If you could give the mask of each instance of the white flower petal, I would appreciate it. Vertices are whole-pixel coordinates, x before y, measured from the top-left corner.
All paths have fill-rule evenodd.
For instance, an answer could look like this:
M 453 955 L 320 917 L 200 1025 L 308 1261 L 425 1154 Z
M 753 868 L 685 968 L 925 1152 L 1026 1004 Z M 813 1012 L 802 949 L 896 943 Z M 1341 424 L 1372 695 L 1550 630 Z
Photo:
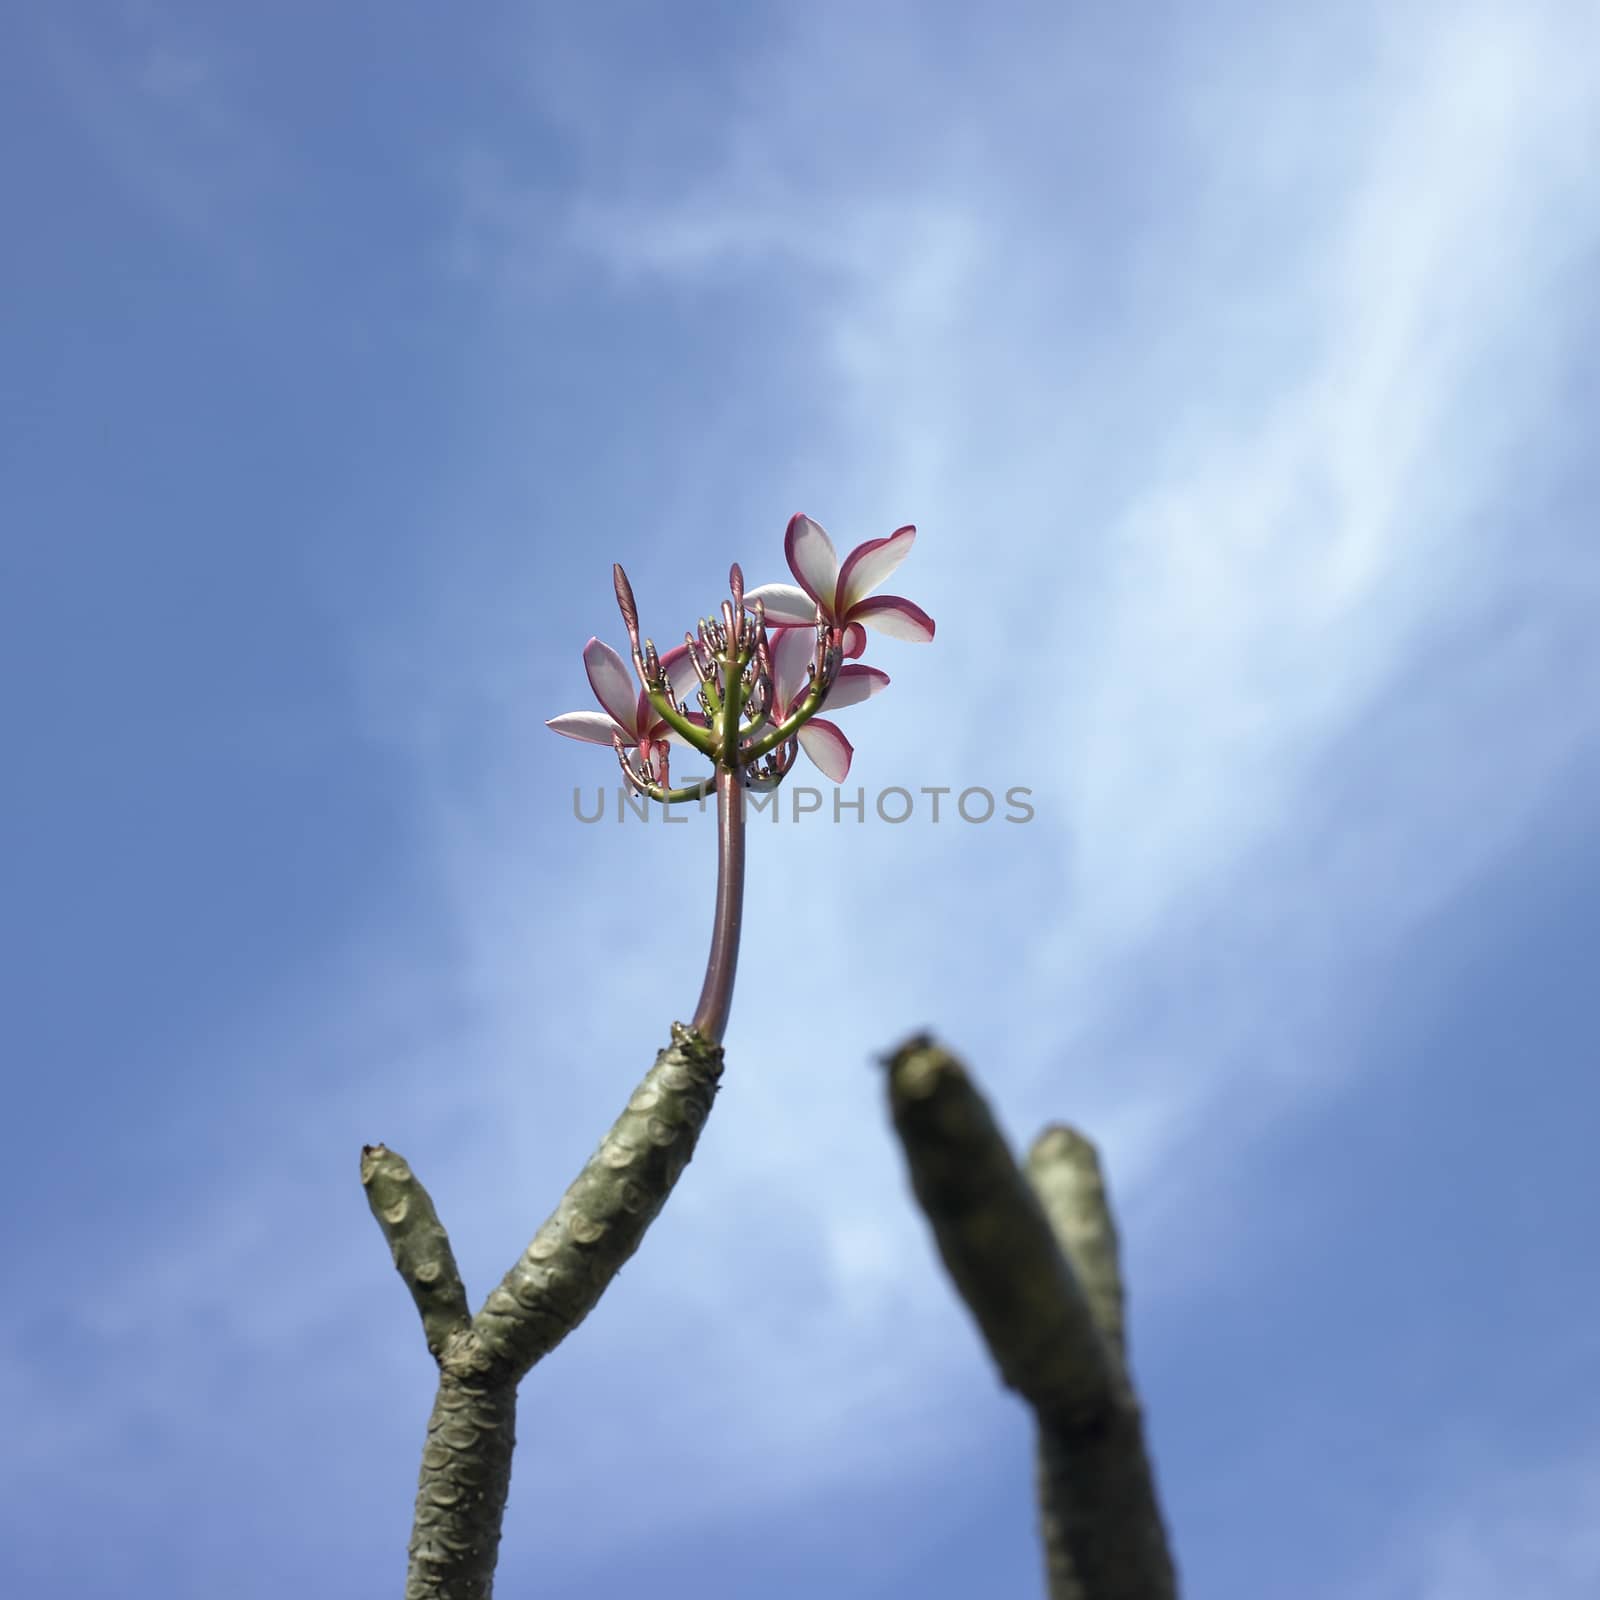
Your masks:
M 816 602 L 802 589 L 790 584 L 771 583 L 746 592 L 746 606 L 750 609 L 758 598 L 763 602 L 767 620 L 771 623 L 786 623 L 805 624 L 814 623 L 816 616 Z
M 915 526 L 907 525 L 885 538 L 865 542 L 849 554 L 841 568 L 838 601 L 841 613 L 846 613 L 892 575 L 909 553 L 915 541 Z
M 842 667 L 822 703 L 822 708 L 833 712 L 864 701 L 888 686 L 890 680 L 887 674 L 878 669 L 850 663 Z
M 584 651 L 584 661 L 591 685 L 601 703 L 624 733 L 630 743 L 637 742 L 640 731 L 637 724 L 639 690 L 630 671 L 613 649 L 596 638 L 591 638 Z
M 561 715 L 547 721 L 546 726 L 564 736 L 609 747 L 613 745 L 613 735 L 619 730 L 611 718 L 600 712 L 581 711 Z
M 789 628 L 776 631 L 771 650 L 776 701 L 775 714 L 780 719 L 787 715 L 805 688 L 808 667 L 814 659 L 816 640 L 815 630 L 808 628 Z
M 836 783 L 842 782 L 848 774 L 854 748 L 835 725 L 823 719 L 813 719 L 800 729 L 797 736 L 802 748 L 813 762 L 828 778 Z
M 797 514 L 789 521 L 785 539 L 785 552 L 791 571 L 801 586 L 831 614 L 837 597 L 839 570 L 838 557 L 829 537 L 819 524 L 803 514 Z
M 891 637 L 916 642 L 929 642 L 934 638 L 935 628 L 934 620 L 913 603 L 898 596 L 879 596 L 862 601 L 852 608 L 850 620 Z

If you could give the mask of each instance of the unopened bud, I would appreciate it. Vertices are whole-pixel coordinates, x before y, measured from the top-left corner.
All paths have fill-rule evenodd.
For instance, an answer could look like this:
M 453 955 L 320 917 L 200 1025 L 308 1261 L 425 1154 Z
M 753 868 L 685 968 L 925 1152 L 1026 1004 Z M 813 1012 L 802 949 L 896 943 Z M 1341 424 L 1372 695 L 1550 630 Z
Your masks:
M 628 579 L 620 563 L 613 566 L 614 587 L 617 600 L 631 644 L 636 651 L 639 645 L 638 616 L 635 598 Z

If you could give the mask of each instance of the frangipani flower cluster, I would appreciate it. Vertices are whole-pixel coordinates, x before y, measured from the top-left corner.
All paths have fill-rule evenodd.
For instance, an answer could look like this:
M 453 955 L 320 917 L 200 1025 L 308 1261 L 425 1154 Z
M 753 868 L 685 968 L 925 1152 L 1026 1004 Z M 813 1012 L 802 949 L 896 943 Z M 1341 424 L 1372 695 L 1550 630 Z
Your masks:
M 880 669 L 854 663 L 865 650 L 868 627 L 899 639 L 931 641 L 936 626 L 921 608 L 898 596 L 871 596 L 909 553 L 916 535 L 912 525 L 856 547 L 841 564 L 826 532 L 808 516 L 794 516 L 784 539 L 788 564 L 800 587 L 774 582 L 746 593 L 740 567 L 730 569 L 730 600 L 722 602 L 720 620 L 701 619 L 680 645 L 661 656 L 650 639 L 641 641 L 633 592 L 621 565 L 614 567 L 614 582 L 640 688 L 636 691 L 620 656 L 596 637 L 583 650 L 590 683 L 605 712 L 571 712 L 549 720 L 547 726 L 568 737 L 613 747 L 629 786 L 663 803 L 703 796 L 711 779 L 674 789 L 669 782 L 669 746 L 674 743 L 695 749 L 749 788 L 771 788 L 784 779 L 800 748 L 835 783 L 847 777 L 854 750 L 841 730 L 818 712 L 842 710 L 883 690 L 890 680 Z
M 737 967 L 745 864 L 745 789 L 772 789 L 786 777 L 801 748 L 830 779 L 844 780 L 854 751 L 842 732 L 819 711 L 844 709 L 881 691 L 890 682 L 885 672 L 849 660 L 864 652 L 867 628 L 905 639 L 931 641 L 935 623 L 918 607 L 903 598 L 870 593 L 902 563 L 916 536 L 910 525 L 854 549 L 841 564 L 825 531 L 808 517 L 797 515 L 788 524 L 785 546 L 790 569 L 801 587 L 774 583 L 746 593 L 740 566 L 729 569 L 729 599 L 720 602 L 720 619 L 702 618 L 666 656 L 641 634 L 633 590 L 620 564 L 613 567 L 615 593 L 629 639 L 637 691 L 620 656 L 594 637 L 583 651 L 586 669 L 603 712 L 571 712 L 550 720 L 548 726 L 565 736 L 611 746 L 631 789 L 664 804 L 703 797 L 714 787 L 717 796 L 718 868 L 713 933 L 701 995 L 689 1028 L 705 1040 L 719 1042 L 727 1025 Z M 714 763 L 710 778 L 674 788 L 669 772 L 671 745 L 685 745 Z

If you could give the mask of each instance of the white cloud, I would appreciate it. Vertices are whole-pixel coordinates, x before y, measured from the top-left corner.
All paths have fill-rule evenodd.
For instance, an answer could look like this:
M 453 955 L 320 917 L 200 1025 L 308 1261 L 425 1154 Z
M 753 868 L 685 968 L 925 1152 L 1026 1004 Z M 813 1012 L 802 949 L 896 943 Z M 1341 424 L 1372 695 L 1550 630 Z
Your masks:
M 221 43 L 142 5 L 113 8 L 92 33 L 54 17 L 47 38 L 54 85 L 97 158 L 136 202 L 183 235 L 202 241 L 238 265 L 249 263 L 243 242 L 250 231 L 244 202 L 256 199 L 277 176 L 279 164 L 273 144 L 246 106 L 233 53 Z
M 1438 1462 L 1432 1490 L 1393 1546 L 1356 1588 L 1361 1600 L 1404 1596 L 1427 1600 L 1496 1600 L 1505 1595 L 1539 1596 L 1539 1600 L 1581 1600 L 1600 1588 L 1600 1458 L 1583 1449 L 1563 1459 L 1512 1463 L 1477 1448 L 1453 1450 Z

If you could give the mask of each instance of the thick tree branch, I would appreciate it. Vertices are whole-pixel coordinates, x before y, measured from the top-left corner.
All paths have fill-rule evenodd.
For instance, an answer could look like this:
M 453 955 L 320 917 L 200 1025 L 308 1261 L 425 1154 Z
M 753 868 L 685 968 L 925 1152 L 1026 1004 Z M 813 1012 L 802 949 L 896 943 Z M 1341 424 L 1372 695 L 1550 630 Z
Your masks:
M 1026 1176 L 1018 1167 L 987 1105 L 958 1061 L 925 1037 L 915 1037 L 887 1058 L 891 1112 L 907 1158 L 911 1181 L 951 1277 L 972 1312 L 1006 1383 L 1026 1399 L 1035 1412 L 1042 1531 L 1052 1600 L 1172 1600 L 1178 1590 L 1143 1438 L 1142 1416 L 1125 1364 L 1123 1299 L 1115 1232 L 1092 1145 L 1068 1128 L 1051 1128 L 1036 1141 Z
M 957 1060 L 925 1038 L 913 1038 L 897 1050 L 888 1062 L 891 1112 L 906 1155 L 913 1189 L 930 1223 L 944 1263 L 978 1325 L 1006 1383 L 1040 1412 L 1091 1419 L 1102 1415 L 1110 1403 L 1113 1371 L 1082 1292 L 1059 1246 L 1039 1196 L 1020 1171 L 988 1107 Z
M 372 1209 L 416 1305 L 441 1374 L 422 1459 L 405 1600 L 486 1600 L 490 1596 L 510 1478 L 518 1384 L 524 1375 L 591 1311 L 624 1262 L 633 1254 L 690 1158 L 720 1081 L 724 1057 L 720 1046 L 675 1023 L 672 1038 L 557 1207 L 475 1317 L 471 1317 L 447 1236 L 425 1190 L 399 1155 L 378 1144 L 363 1150 L 361 1173 Z
M 371 1209 L 389 1243 L 394 1264 L 411 1293 L 421 1318 L 428 1348 L 439 1359 L 450 1335 L 464 1332 L 470 1323 L 467 1297 L 446 1232 L 425 1189 L 402 1157 L 380 1144 L 362 1149 L 361 1176 Z
M 663 1050 L 596 1151 L 474 1320 L 474 1331 L 496 1373 L 516 1381 L 586 1317 L 623 1264 L 633 1254 L 690 1159 L 717 1089 L 723 1066 L 722 1047 L 675 1022 L 672 1045 Z
M 1121 1270 L 1118 1236 L 1097 1152 L 1090 1141 L 1071 1127 L 1053 1124 L 1036 1138 L 1026 1161 L 1028 1177 L 1040 1195 L 1061 1246 L 1085 1292 L 1092 1315 L 1116 1366 L 1116 1400 L 1104 1429 L 1077 1429 L 1041 1416 L 1038 1420 L 1036 1466 L 1042 1536 L 1052 1600 L 1099 1600 L 1099 1596 L 1175 1596 L 1176 1580 L 1143 1436 L 1142 1413 L 1127 1364 L 1125 1291 Z M 1106 1530 L 1115 1530 L 1115 1543 L 1105 1537 Z
M 484 1383 L 446 1358 L 441 1373 L 424 1445 L 404 1593 L 405 1600 L 488 1600 L 492 1593 L 515 1441 L 516 1383 Z
M 1125 1295 L 1120 1263 L 1120 1245 L 1097 1151 L 1089 1140 L 1068 1125 L 1056 1124 L 1046 1128 L 1033 1142 L 1025 1162 L 1028 1179 L 1041 1199 L 1057 1239 L 1087 1297 L 1096 1325 L 1121 1366 L 1126 1360 Z

